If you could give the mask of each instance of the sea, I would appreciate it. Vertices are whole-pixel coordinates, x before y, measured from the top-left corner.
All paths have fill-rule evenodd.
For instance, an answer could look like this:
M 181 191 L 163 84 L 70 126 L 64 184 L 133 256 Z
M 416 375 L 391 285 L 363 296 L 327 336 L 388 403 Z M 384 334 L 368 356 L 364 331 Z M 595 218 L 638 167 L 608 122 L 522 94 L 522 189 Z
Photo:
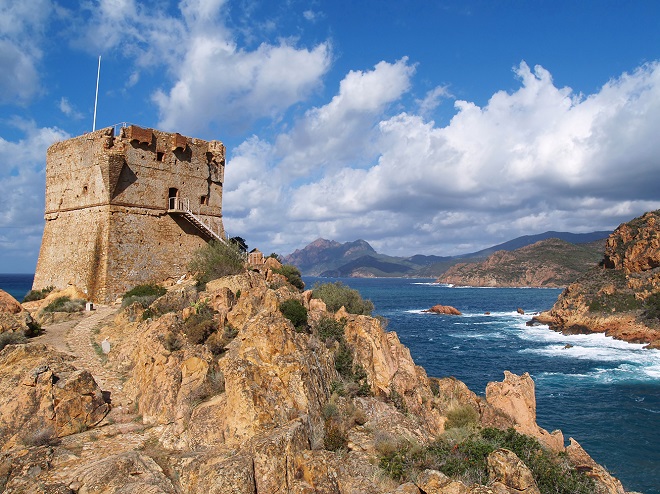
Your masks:
M 376 279 L 347 278 L 339 279 L 303 277 L 309 289 L 315 284 L 340 281 L 357 290 L 376 305 L 374 313 L 388 319 L 387 331 L 396 331 L 402 343 L 409 348 L 416 363 L 424 367 L 430 376 L 440 377 L 453 376 L 465 382 L 472 391 L 483 396 L 488 381 L 502 381 L 504 369 L 520 375 L 528 371 L 536 383 L 537 423 L 547 430 L 561 429 L 566 437 L 574 437 L 595 460 L 621 480 L 626 490 L 652 494 L 660 494 L 660 350 L 646 350 L 642 345 L 625 343 L 599 334 L 566 336 L 542 326 L 528 327 L 525 323 L 536 313 L 550 308 L 560 293 L 560 289 L 470 288 L 454 287 L 435 283 L 429 279 L 380 278 Z M 20 300 L 31 288 L 33 274 L 0 275 L 0 287 Z M 462 311 L 463 316 L 446 316 L 421 312 L 437 304 L 450 305 Z
M 517 374 L 529 372 L 536 384 L 537 423 L 549 431 L 561 429 L 566 439 L 574 437 L 596 461 L 621 480 L 626 490 L 652 494 L 660 494 L 660 350 L 646 350 L 642 345 L 625 343 L 600 334 L 567 336 L 550 330 L 547 326 L 526 327 L 533 314 L 551 308 L 560 293 L 561 289 L 509 288 L 462 288 L 439 284 L 427 279 L 368 279 L 356 278 L 334 279 L 303 277 L 309 289 L 317 282 L 322 283 L 340 281 L 357 290 L 376 305 L 374 313 L 388 319 L 387 331 L 396 331 L 402 343 L 410 349 L 413 359 L 433 377 L 453 376 L 465 382 L 472 391 L 484 397 L 487 382 L 503 380 L 505 369 Z M 421 312 L 437 304 L 453 306 L 462 312 L 462 316 L 439 315 Z

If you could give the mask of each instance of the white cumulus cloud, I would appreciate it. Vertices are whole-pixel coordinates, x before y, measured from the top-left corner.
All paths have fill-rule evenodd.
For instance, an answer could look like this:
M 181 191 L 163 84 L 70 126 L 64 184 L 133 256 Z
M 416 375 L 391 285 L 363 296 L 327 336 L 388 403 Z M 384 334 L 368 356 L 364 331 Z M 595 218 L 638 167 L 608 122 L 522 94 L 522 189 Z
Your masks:
M 388 97 L 378 98 L 382 88 L 375 82 L 372 91 L 361 92 L 362 82 L 377 80 L 378 66 L 372 73 L 351 73 L 343 80 L 339 92 L 327 106 L 309 111 L 289 132 L 276 139 L 269 167 L 281 177 L 278 186 L 287 192 L 268 216 L 286 218 L 271 229 L 270 238 L 282 238 L 280 225 L 289 225 L 289 252 L 320 236 L 346 241 L 363 237 L 387 252 L 410 253 L 413 245 L 420 251 L 450 254 L 475 250 L 521 235 L 549 230 L 588 231 L 611 228 L 647 210 L 660 208 L 660 190 L 657 185 L 660 168 L 660 142 L 655 136 L 660 125 L 660 63 L 649 63 L 605 83 L 599 91 L 590 95 L 577 94 L 568 87 L 556 87 L 548 70 L 522 62 L 514 71 L 521 85 L 513 92 L 496 92 L 483 108 L 469 101 L 455 101 L 456 114 L 446 126 L 438 126 L 417 113 L 403 112 L 373 122 L 385 105 L 401 98 L 408 85 L 395 82 Z M 350 129 L 348 133 L 332 123 L 334 115 Z M 350 118 L 371 109 L 370 119 Z M 392 72 L 398 66 L 411 68 L 404 61 L 388 65 Z M 258 221 L 261 239 L 269 224 Z M 351 100 L 344 112 L 341 102 Z M 250 223 L 241 224 L 250 232 Z
M 2 69 L 0 73 L 0 104 L 14 103 L 23 104 L 27 103 L 39 92 L 41 85 L 38 68 L 42 55 L 43 32 L 52 8 L 51 2 L 47 0 L 35 0 L 28 2 L 21 0 L 4 0 L 0 4 L 0 65 Z

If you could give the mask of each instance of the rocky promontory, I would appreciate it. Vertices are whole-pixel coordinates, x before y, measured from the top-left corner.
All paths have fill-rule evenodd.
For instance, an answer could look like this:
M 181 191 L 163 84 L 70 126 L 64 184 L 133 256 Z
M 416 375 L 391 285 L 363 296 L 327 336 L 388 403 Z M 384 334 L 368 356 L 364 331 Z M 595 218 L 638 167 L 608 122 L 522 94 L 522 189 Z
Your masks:
M 533 318 L 530 324 L 539 323 L 547 324 L 553 329 L 568 334 L 599 332 L 632 343 L 645 343 L 651 348 L 660 348 L 660 210 L 647 213 L 619 226 L 608 238 L 603 258 L 598 266 L 590 270 L 566 288 L 550 311 L 544 312 Z
M 536 424 L 535 384 L 528 374 L 519 376 L 506 372 L 503 382 L 489 384 L 483 399 L 454 378 L 431 378 L 413 360 L 395 332 L 385 332 L 377 318 L 349 313 L 344 307 L 332 312 L 311 290 L 302 291 L 289 284 L 285 276 L 266 266 L 197 285 L 192 279 L 170 287 L 164 295 L 146 301 L 144 295 L 71 319 L 45 326 L 45 333 L 24 343 L 7 345 L 0 352 L 0 488 L 7 493 L 109 494 L 114 493 L 296 493 L 456 493 L 461 494 L 566 492 L 624 494 L 623 487 L 574 442 L 566 449 L 561 431 L 547 432 Z
M 511 251 L 500 250 L 492 254 L 485 261 L 459 263 L 450 267 L 436 282 L 462 286 L 489 287 L 565 287 L 590 268 L 596 265 L 602 257 L 602 242 L 586 244 L 574 244 L 555 238 L 551 238 Z

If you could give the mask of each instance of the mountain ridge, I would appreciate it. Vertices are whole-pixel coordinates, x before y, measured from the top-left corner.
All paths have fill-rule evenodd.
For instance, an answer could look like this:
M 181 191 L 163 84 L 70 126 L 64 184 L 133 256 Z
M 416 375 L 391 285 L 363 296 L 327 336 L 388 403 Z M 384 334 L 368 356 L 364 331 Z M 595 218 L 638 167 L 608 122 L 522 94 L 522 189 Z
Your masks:
M 533 244 L 539 241 L 551 238 L 556 238 L 572 244 L 583 244 L 607 238 L 611 232 L 601 231 L 582 233 L 548 231 L 540 234 L 523 236 L 475 252 L 451 256 L 415 254 L 411 256 L 394 256 L 378 253 L 367 241 L 360 239 L 355 241 L 342 243 L 322 238 L 318 238 L 303 248 L 283 257 L 285 263 L 295 265 L 305 276 L 338 277 L 422 277 L 437 278 L 454 265 L 461 262 L 476 262 L 487 257 L 497 251 L 510 251 Z

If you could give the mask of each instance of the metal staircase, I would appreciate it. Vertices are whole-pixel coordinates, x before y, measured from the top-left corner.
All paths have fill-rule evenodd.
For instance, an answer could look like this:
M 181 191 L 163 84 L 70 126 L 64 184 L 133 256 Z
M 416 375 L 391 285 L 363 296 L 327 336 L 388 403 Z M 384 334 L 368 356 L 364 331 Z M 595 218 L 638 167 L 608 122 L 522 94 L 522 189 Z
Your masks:
M 169 200 L 169 205 L 168 214 L 177 215 L 184 218 L 199 230 L 212 239 L 225 243 L 227 242 L 219 233 L 214 231 L 210 224 L 207 224 L 201 216 L 195 214 L 190 208 L 190 203 L 189 199 L 176 197 L 171 197 Z

